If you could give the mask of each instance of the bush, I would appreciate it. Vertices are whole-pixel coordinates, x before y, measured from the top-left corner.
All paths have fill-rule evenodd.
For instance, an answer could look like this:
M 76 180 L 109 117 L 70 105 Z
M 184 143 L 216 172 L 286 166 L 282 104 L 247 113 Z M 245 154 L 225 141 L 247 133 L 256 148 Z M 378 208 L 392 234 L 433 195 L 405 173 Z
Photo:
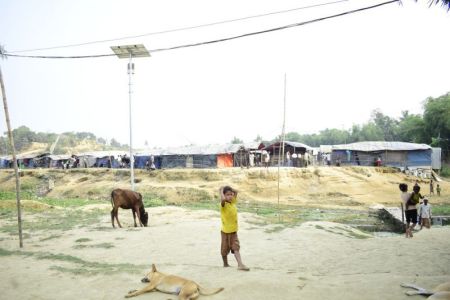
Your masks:
M 446 177 L 450 177 L 450 166 L 448 166 L 444 165 L 442 168 L 441 172 L 440 173 L 441 176 Z

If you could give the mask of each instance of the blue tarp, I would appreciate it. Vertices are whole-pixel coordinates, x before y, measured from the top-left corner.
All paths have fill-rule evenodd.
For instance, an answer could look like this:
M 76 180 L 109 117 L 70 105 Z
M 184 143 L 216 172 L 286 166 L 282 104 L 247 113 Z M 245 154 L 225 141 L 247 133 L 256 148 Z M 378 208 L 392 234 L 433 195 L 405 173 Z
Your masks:
M 134 163 L 135 168 L 143 169 L 146 168 L 146 162 L 150 159 L 150 155 L 141 155 L 139 156 L 135 156 L 135 165 Z
M 432 150 L 420 150 L 418 151 L 408 151 L 407 156 L 407 166 L 409 167 L 414 166 L 412 167 L 425 166 L 431 166 L 431 156 Z
M 9 168 L 9 165 L 10 161 L 6 159 L 0 158 L 0 168 Z
M 112 157 L 102 157 L 96 159 L 96 166 L 99 167 L 103 167 L 110 168 L 108 167 L 116 168 L 120 168 L 120 165 L 118 161 Z
M 194 168 L 216 168 L 217 166 L 217 156 L 215 155 L 193 155 L 193 164 Z

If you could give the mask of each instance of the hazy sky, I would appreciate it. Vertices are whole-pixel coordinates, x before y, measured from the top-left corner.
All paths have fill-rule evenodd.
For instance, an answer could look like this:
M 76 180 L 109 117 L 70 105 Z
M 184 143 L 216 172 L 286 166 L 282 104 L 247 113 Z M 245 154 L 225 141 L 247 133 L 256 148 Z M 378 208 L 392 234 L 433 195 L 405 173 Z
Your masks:
M 135 58 L 136 69 L 133 99 L 134 147 L 141 148 L 147 140 L 150 146 L 220 143 L 228 142 L 235 136 L 250 142 L 259 134 L 268 140 L 281 133 L 284 73 L 287 73 L 287 105 L 286 130 L 312 134 L 326 128 L 350 128 L 352 124 L 360 124 L 369 120 L 371 111 L 377 108 L 393 117 L 399 117 L 402 110 L 422 113 L 422 101 L 429 96 L 436 97 L 450 91 L 450 41 L 448 34 L 450 27 L 450 13 L 438 6 L 429 8 L 426 1 L 403 0 L 404 5 L 392 4 L 366 11 L 317 23 L 210 45 L 153 53 L 151 58 Z M 329 2 L 334 0 L 244 1 L 240 0 L 214 1 L 209 0 L 75 1 L 48 0 L 34 1 L 0 0 L 0 42 L 9 52 L 116 38 L 222 21 Z M 105 138 L 116 138 L 122 143 L 129 143 L 127 60 L 109 57 L 96 59 L 58 60 L 11 58 L 1 61 L 13 128 L 24 124 L 37 132 L 88 131 Z M 83 55 L 112 53 L 110 46 L 143 43 L 149 50 L 228 37 L 309 20 L 383 2 L 367 0 L 350 0 L 339 3 L 195 29 L 69 48 L 18 53 L 26 55 Z M 2 117 L 0 131 L 6 131 L 6 125 Z

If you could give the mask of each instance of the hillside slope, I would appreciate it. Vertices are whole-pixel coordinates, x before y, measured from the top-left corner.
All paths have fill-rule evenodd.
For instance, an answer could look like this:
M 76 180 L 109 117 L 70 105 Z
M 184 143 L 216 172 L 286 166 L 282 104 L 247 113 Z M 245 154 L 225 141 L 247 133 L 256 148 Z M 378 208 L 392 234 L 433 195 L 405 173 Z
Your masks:
M 399 205 L 399 196 L 398 183 L 407 182 L 411 187 L 416 179 L 387 168 L 352 167 L 311 167 L 306 169 L 284 168 L 280 169 L 280 204 L 311 207 L 365 209 L 374 204 L 394 206 Z M 143 170 L 136 170 L 136 190 L 140 192 L 147 198 L 169 204 L 180 204 L 184 202 L 216 202 L 219 186 L 230 185 L 238 189 L 240 193 L 239 197 L 242 202 L 255 202 L 278 203 L 278 173 L 277 168 L 262 169 L 258 168 L 251 169 L 230 168 L 232 169 L 182 169 L 160 170 L 150 172 Z M 37 195 L 55 198 L 109 199 L 111 190 L 115 188 L 130 188 L 129 170 L 119 169 L 80 169 L 62 170 L 36 169 L 22 171 L 21 186 L 23 191 L 27 191 L 27 195 Z M 14 178 L 12 170 L 0 170 L 0 191 L 14 191 Z M 445 181 L 440 183 L 443 191 L 441 197 L 432 196 L 430 202 L 434 204 L 450 204 L 450 183 Z M 419 180 L 424 195 L 429 193 L 428 181 Z

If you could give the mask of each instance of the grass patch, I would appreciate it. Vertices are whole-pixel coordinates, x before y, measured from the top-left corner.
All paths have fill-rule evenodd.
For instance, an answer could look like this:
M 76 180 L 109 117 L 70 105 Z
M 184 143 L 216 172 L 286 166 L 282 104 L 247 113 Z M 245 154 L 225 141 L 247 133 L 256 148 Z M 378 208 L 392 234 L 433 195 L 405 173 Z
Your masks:
M 277 225 L 279 226 L 274 226 L 270 228 L 268 228 L 264 231 L 267 233 L 272 233 L 279 232 L 286 228 L 285 226 L 281 226 Z
M 59 234 L 53 234 L 47 237 L 43 238 L 40 239 L 41 243 L 43 241 L 45 241 L 53 239 L 59 238 L 63 235 Z
M 15 255 L 33 258 L 40 260 L 48 260 L 56 262 L 66 262 L 74 264 L 74 267 L 70 267 L 52 266 L 51 269 L 63 272 L 81 275 L 96 275 L 100 274 L 105 275 L 109 275 L 122 272 L 133 274 L 140 272 L 147 267 L 142 265 L 124 264 L 113 264 L 94 262 L 87 261 L 74 256 L 63 254 L 54 254 L 46 252 L 15 251 L 11 251 L 0 248 L 0 256 L 10 256 Z
M 77 243 L 82 243 L 92 241 L 91 239 L 87 238 L 80 238 L 75 241 Z
M 443 165 L 441 171 L 439 175 L 443 177 L 450 178 L 450 166 L 446 165 Z
M 72 247 L 75 249 L 95 248 L 99 248 L 108 249 L 115 247 L 112 243 L 102 243 L 98 244 L 88 245 L 82 244 L 78 244 Z
M 432 205 L 432 211 L 433 215 L 450 215 L 450 205 Z
M 63 231 L 70 230 L 77 227 L 83 227 L 99 223 L 99 219 L 105 214 L 103 211 L 96 210 L 85 212 L 87 211 L 71 210 L 65 210 L 56 212 L 54 211 L 45 211 L 37 215 L 33 218 L 25 219 L 22 224 L 24 232 L 31 232 L 55 230 L 59 230 Z M 1 227 L 0 230 L 2 232 L 15 234 L 17 230 L 17 224 L 9 224 Z

